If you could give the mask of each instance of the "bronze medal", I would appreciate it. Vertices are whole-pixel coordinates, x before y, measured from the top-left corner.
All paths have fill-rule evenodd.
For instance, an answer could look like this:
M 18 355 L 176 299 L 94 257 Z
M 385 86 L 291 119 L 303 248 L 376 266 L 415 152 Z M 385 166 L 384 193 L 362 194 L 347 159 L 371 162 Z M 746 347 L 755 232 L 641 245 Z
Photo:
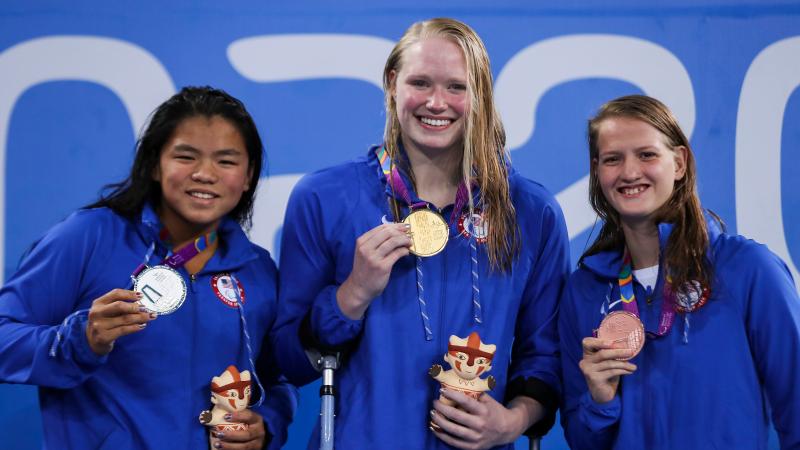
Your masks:
M 426 257 L 436 255 L 444 249 L 447 243 L 449 236 L 449 228 L 445 220 L 437 213 L 429 209 L 418 209 L 410 213 L 403 221 L 403 223 L 409 224 L 410 228 L 409 232 L 411 237 L 412 244 L 409 251 L 413 254 L 422 257 Z
M 616 359 L 623 361 L 631 359 L 637 355 L 644 346 L 645 338 L 645 332 L 644 327 L 640 319 L 633 314 L 625 311 L 615 311 L 608 314 L 602 321 L 597 331 L 597 337 L 604 340 L 612 341 L 615 348 L 621 349 L 626 348 L 632 351 L 631 356 L 618 358 Z

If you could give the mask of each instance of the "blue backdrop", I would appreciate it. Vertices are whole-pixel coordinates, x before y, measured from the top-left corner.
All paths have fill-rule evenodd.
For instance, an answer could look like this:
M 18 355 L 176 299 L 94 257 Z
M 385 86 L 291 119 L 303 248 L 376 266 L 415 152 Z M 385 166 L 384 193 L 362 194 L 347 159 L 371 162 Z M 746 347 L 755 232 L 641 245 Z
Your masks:
M 800 109 L 800 7 L 795 0 L 766 1 L 722 0 L 665 0 L 650 3 L 631 0 L 491 1 L 443 0 L 363 3 L 351 0 L 267 3 L 259 1 L 137 2 L 135 7 L 116 2 L 4 1 L 0 9 L 0 177 L 0 278 L 8 278 L 26 247 L 74 209 L 95 199 L 101 185 L 122 179 L 131 162 L 136 134 L 153 108 L 183 85 L 208 84 L 224 88 L 247 104 L 261 130 L 269 158 L 268 183 L 262 183 L 251 237 L 277 256 L 276 243 L 289 190 L 303 173 L 362 154 L 370 143 L 380 142 L 384 119 L 379 76 L 388 50 L 412 21 L 443 15 L 459 18 L 473 26 L 484 39 L 493 62 L 498 106 L 505 122 L 514 165 L 526 175 L 543 183 L 556 195 L 567 217 L 574 260 L 584 247 L 594 218 L 586 201 L 587 167 L 585 121 L 602 102 L 619 95 L 640 92 L 659 97 L 673 109 L 690 137 L 697 156 L 702 201 L 724 218 L 731 229 L 765 243 L 789 263 L 797 281 L 800 264 L 800 178 L 790 175 L 800 164 Z M 0 385 L 0 431 L 11 448 L 37 448 L 42 434 L 34 387 Z M 317 389 L 313 386 L 302 390 L 303 397 L 287 448 L 304 448 L 308 431 L 317 417 Z M 566 448 L 559 428 L 545 439 L 543 448 Z

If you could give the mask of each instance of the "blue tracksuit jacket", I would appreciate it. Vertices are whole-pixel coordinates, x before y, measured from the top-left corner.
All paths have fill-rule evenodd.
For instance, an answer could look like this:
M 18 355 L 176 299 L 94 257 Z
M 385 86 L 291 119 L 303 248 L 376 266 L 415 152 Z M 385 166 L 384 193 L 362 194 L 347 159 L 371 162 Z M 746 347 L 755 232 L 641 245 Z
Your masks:
M 783 449 L 800 449 L 800 302 L 796 288 L 784 263 L 764 246 L 739 236 L 722 234 L 716 222 L 709 220 L 710 256 L 714 271 L 711 297 L 705 306 L 688 316 L 688 329 L 683 315 L 678 314 L 670 332 L 662 338 L 647 340 L 641 353 L 631 361 L 638 367 L 633 374 L 623 377 L 616 397 L 606 405 L 592 401 L 578 363 L 582 356 L 581 340 L 595 330 L 608 310 L 622 310 L 617 278 L 622 262 L 622 252 L 605 252 L 587 257 L 569 280 L 561 306 L 559 325 L 564 372 L 564 399 L 562 420 L 568 442 L 573 449 L 766 449 L 769 416 L 768 403 Z M 651 306 L 646 304 L 644 289 L 637 281 L 633 287 L 646 330 L 656 330 L 659 318 L 663 277 L 659 278 Z M 659 233 L 663 247 L 671 229 L 669 224 L 660 224 Z
M 307 175 L 298 183 L 289 201 L 282 235 L 280 313 L 276 326 L 276 346 L 290 346 L 302 336 L 307 345 L 348 349 L 337 379 L 335 446 L 342 449 L 426 449 L 448 448 L 427 429 L 433 400 L 438 397 L 439 384 L 427 374 L 432 364 L 442 364 L 450 334 L 465 337 L 476 330 L 484 342 L 497 345 L 490 374 L 497 378 L 497 386 L 490 394 L 500 401 L 521 394 L 531 395 L 549 407 L 551 416 L 540 425 L 540 432 L 546 431 L 552 423 L 560 387 L 556 322 L 557 302 L 568 271 L 568 237 L 560 208 L 543 187 L 512 172 L 509 182 L 521 234 L 521 252 L 510 273 L 490 271 L 484 244 L 478 244 L 478 254 L 483 322 L 479 324 L 473 318 L 469 239 L 459 235 L 456 223 L 451 224 L 449 241 L 443 253 L 420 260 L 433 338 L 426 340 L 417 297 L 415 262 L 413 255 L 396 262 L 387 287 L 371 304 L 363 320 L 350 320 L 339 310 L 334 293 L 352 270 L 355 240 L 391 216 L 387 200 L 391 194 L 372 148 L 365 158 Z M 312 379 L 317 375 L 306 365 L 283 366 L 288 374 Z M 310 441 L 309 448 L 318 447 L 318 426 Z M 440 211 L 446 220 L 451 216 L 453 204 Z M 420 201 L 412 191 L 413 202 Z
M 254 352 L 263 354 L 258 372 L 268 392 L 265 404 L 259 410 L 273 439 L 269 448 L 277 449 L 286 440 L 286 430 L 297 404 L 296 388 L 279 380 L 272 348 L 261 348 L 263 339 L 275 318 L 277 270 L 268 253 L 250 242 L 238 224 L 226 218 L 219 227 L 220 245 L 202 271 L 190 278 L 183 267 L 179 271 L 187 281 L 188 295 L 182 307 L 172 314 L 157 318 L 141 331 L 118 339 L 111 353 L 100 358 L 90 350 L 85 333 L 86 313 L 62 326 L 63 337 L 54 357 L 48 356 L 62 321 L 74 311 L 90 308 L 92 301 L 115 288 L 129 288 L 131 272 L 141 263 L 152 241 L 158 243 L 151 265 L 161 262 L 167 249 L 157 240 L 160 226 L 153 210 L 146 206 L 139 220 L 128 220 L 107 209 L 80 210 L 50 230 L 25 259 L 0 292 L 0 382 L 38 384 L 46 449 L 196 449 L 208 447 L 207 429 L 197 421 L 200 411 L 210 408 L 210 381 L 232 364 L 241 370 L 250 369 L 238 309 L 225 304 L 212 289 L 213 276 L 233 272 L 244 290 L 244 309 Z

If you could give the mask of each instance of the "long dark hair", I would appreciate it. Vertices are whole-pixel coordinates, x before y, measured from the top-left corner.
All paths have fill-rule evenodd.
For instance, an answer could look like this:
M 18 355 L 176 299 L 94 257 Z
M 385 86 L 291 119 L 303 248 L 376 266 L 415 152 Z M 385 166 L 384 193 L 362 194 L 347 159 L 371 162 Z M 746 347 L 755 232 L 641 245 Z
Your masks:
M 674 227 L 667 241 L 664 257 L 665 272 L 670 274 L 673 286 L 684 295 L 690 280 L 695 280 L 705 287 L 709 287 L 713 276 L 713 269 L 710 265 L 707 256 L 709 241 L 707 228 L 696 187 L 696 165 L 690 144 L 671 111 L 661 102 L 651 97 L 640 95 L 631 95 L 618 98 L 604 104 L 588 124 L 589 157 L 590 161 L 590 203 L 604 224 L 596 240 L 581 258 L 607 250 L 623 250 L 625 240 L 619 215 L 604 196 L 598 178 L 597 169 L 599 154 L 598 142 L 600 127 L 604 120 L 615 117 L 624 117 L 643 121 L 658 130 L 664 137 L 667 147 L 674 149 L 681 146 L 686 147 L 685 175 L 675 182 L 671 196 L 654 214 L 656 222 L 672 223 Z
M 86 208 L 108 207 L 124 217 L 134 219 L 141 211 L 145 203 L 150 202 L 154 205 L 159 205 L 162 194 L 160 184 L 153 179 L 154 170 L 158 167 L 162 150 L 180 123 L 187 119 L 198 116 L 211 117 L 218 116 L 225 119 L 239 131 L 247 148 L 248 160 L 251 177 L 248 190 L 243 193 L 239 202 L 228 215 L 246 229 L 252 226 L 252 211 L 263 162 L 263 145 L 255 124 L 242 102 L 222 90 L 206 87 L 185 87 L 155 109 L 137 143 L 135 157 L 129 176 L 122 182 L 110 184 L 104 187 L 100 199 Z

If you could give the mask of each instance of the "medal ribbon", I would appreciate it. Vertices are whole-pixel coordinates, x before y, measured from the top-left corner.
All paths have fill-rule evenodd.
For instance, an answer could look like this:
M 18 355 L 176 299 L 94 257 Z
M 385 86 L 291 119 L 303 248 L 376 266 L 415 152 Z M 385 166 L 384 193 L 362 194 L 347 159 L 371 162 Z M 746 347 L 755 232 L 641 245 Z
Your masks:
M 397 193 L 407 205 L 410 211 L 422 207 L 429 207 L 428 203 L 423 201 L 414 203 L 407 186 L 393 162 L 385 147 L 381 146 L 375 152 L 386 180 L 393 192 Z M 472 283 L 473 318 L 476 323 L 482 323 L 482 311 L 479 293 L 479 276 L 477 268 L 477 249 L 474 236 L 470 236 L 470 251 Z M 415 265 L 417 284 L 418 301 L 426 339 L 429 341 L 433 339 L 433 335 L 424 294 L 422 262 L 420 257 L 415 256 Z M 454 222 L 468 201 L 468 190 L 466 185 L 462 180 L 457 189 L 455 202 L 448 226 Z M 398 216 L 394 218 L 396 222 L 401 220 Z
M 217 231 L 213 230 L 205 235 L 196 238 L 193 243 L 184 246 L 176 252 L 165 258 L 162 264 L 177 270 L 193 258 L 213 244 L 217 239 Z M 133 280 L 146 268 L 150 258 L 151 258 L 155 248 L 155 242 L 153 242 L 148 250 L 144 260 L 132 273 L 131 278 Z M 158 233 L 162 241 L 168 241 L 168 235 L 165 227 Z
M 633 288 L 632 259 L 626 247 L 623 258 L 623 264 L 618 277 L 618 281 L 623 309 L 639 318 L 640 316 Z M 668 333 L 671 328 L 675 318 L 675 311 L 673 305 L 673 300 L 670 294 L 669 283 L 665 281 L 664 294 L 662 303 L 658 329 L 656 332 L 647 331 L 646 333 L 652 337 L 660 337 Z

